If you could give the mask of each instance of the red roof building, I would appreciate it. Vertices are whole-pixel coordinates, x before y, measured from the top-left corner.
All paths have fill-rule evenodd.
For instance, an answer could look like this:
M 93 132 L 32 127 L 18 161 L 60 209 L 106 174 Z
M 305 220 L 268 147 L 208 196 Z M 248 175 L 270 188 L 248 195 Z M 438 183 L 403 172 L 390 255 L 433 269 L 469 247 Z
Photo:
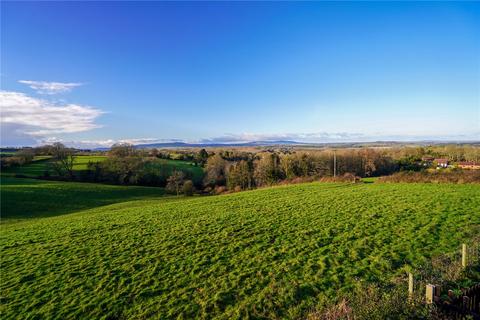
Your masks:
M 437 167 L 448 167 L 449 160 L 444 158 L 437 158 L 439 159 L 434 159 L 434 161 L 437 165 Z
M 471 161 L 467 161 L 469 162 L 460 162 L 457 164 L 459 168 L 466 169 L 476 169 L 474 170 L 480 169 L 480 163 L 475 162 Z

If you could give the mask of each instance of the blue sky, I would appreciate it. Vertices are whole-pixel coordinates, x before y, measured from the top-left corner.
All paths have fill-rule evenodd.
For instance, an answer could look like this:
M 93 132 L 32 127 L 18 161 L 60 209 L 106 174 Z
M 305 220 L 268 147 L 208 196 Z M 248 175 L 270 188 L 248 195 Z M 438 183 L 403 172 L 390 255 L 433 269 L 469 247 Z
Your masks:
M 480 139 L 480 3 L 442 2 L 308 2 L 180 3 L 126 2 L 1 2 L 1 28 L 2 146 L 32 144 L 59 140 L 76 145 L 103 145 L 118 141 L 138 142 L 177 139 L 187 141 L 233 141 L 283 139 L 317 142 L 336 141 L 443 139 Z

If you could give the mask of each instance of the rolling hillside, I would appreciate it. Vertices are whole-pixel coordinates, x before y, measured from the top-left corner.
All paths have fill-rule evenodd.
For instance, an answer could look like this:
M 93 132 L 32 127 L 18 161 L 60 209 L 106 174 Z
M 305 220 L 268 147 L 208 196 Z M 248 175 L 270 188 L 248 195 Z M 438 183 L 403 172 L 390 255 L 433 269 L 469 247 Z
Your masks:
M 22 179 L 5 176 L 1 176 L 1 211 L 2 223 L 13 220 L 44 217 L 72 213 L 79 210 L 87 209 L 109 204 L 134 200 L 155 198 L 164 195 L 164 189 L 152 187 L 126 186 L 107 185 L 103 184 L 83 183 L 56 181 L 51 181 L 32 179 Z
M 390 184 L 326 184 L 314 183 L 264 189 L 221 196 L 185 198 L 174 200 L 143 200 L 103 206 L 71 214 L 4 224 L 0 238 L 2 318 L 105 318 L 124 319 L 215 318 L 224 319 L 247 318 L 299 318 L 327 298 L 341 293 L 360 281 L 382 281 L 400 273 L 406 265 L 415 265 L 434 254 L 455 250 L 461 242 L 475 234 L 480 223 L 480 185 Z M 53 201 L 59 190 L 51 189 Z M 31 215 L 35 215 L 35 206 L 31 206 Z M 41 191 L 30 189 L 31 195 Z

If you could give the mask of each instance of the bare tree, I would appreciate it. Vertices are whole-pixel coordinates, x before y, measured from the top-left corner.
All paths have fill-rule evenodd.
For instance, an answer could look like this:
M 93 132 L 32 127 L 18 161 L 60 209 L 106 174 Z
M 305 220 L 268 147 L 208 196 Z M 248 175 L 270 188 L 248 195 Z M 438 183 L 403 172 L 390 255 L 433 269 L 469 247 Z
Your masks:
M 52 145 L 52 156 L 53 160 L 52 165 L 53 170 L 60 176 L 68 176 L 72 180 L 74 176 L 73 169 L 75 158 L 73 150 L 64 146 L 62 143 L 57 142 Z
M 138 155 L 138 153 L 134 146 L 132 144 L 124 143 L 117 143 L 112 146 L 108 154 L 113 157 L 121 158 L 130 157 Z
M 172 175 L 167 179 L 167 184 L 166 188 L 168 192 L 169 191 L 173 193 L 175 192 L 177 196 L 178 196 L 182 187 L 184 183 L 185 176 L 183 172 L 179 171 L 173 171 Z
M 226 175 L 227 163 L 218 153 L 216 155 L 209 157 L 206 164 L 205 169 L 204 168 L 206 175 L 204 181 L 206 185 L 210 185 L 214 186 L 216 185 L 220 186 L 221 185 L 225 185 L 226 179 Z

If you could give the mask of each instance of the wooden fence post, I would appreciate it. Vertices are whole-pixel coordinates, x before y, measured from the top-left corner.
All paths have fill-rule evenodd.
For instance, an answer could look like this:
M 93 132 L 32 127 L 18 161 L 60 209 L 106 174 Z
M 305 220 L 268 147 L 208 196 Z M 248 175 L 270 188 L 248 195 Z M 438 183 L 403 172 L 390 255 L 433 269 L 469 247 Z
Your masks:
M 464 242 L 462 245 L 462 266 L 463 268 L 467 267 L 467 246 Z
M 409 273 L 409 277 L 408 288 L 409 297 L 411 298 L 413 296 L 414 290 L 414 280 L 413 275 L 410 271 Z
M 426 287 L 426 303 L 428 304 L 432 304 L 434 301 L 435 289 L 435 285 L 429 284 L 427 284 Z

